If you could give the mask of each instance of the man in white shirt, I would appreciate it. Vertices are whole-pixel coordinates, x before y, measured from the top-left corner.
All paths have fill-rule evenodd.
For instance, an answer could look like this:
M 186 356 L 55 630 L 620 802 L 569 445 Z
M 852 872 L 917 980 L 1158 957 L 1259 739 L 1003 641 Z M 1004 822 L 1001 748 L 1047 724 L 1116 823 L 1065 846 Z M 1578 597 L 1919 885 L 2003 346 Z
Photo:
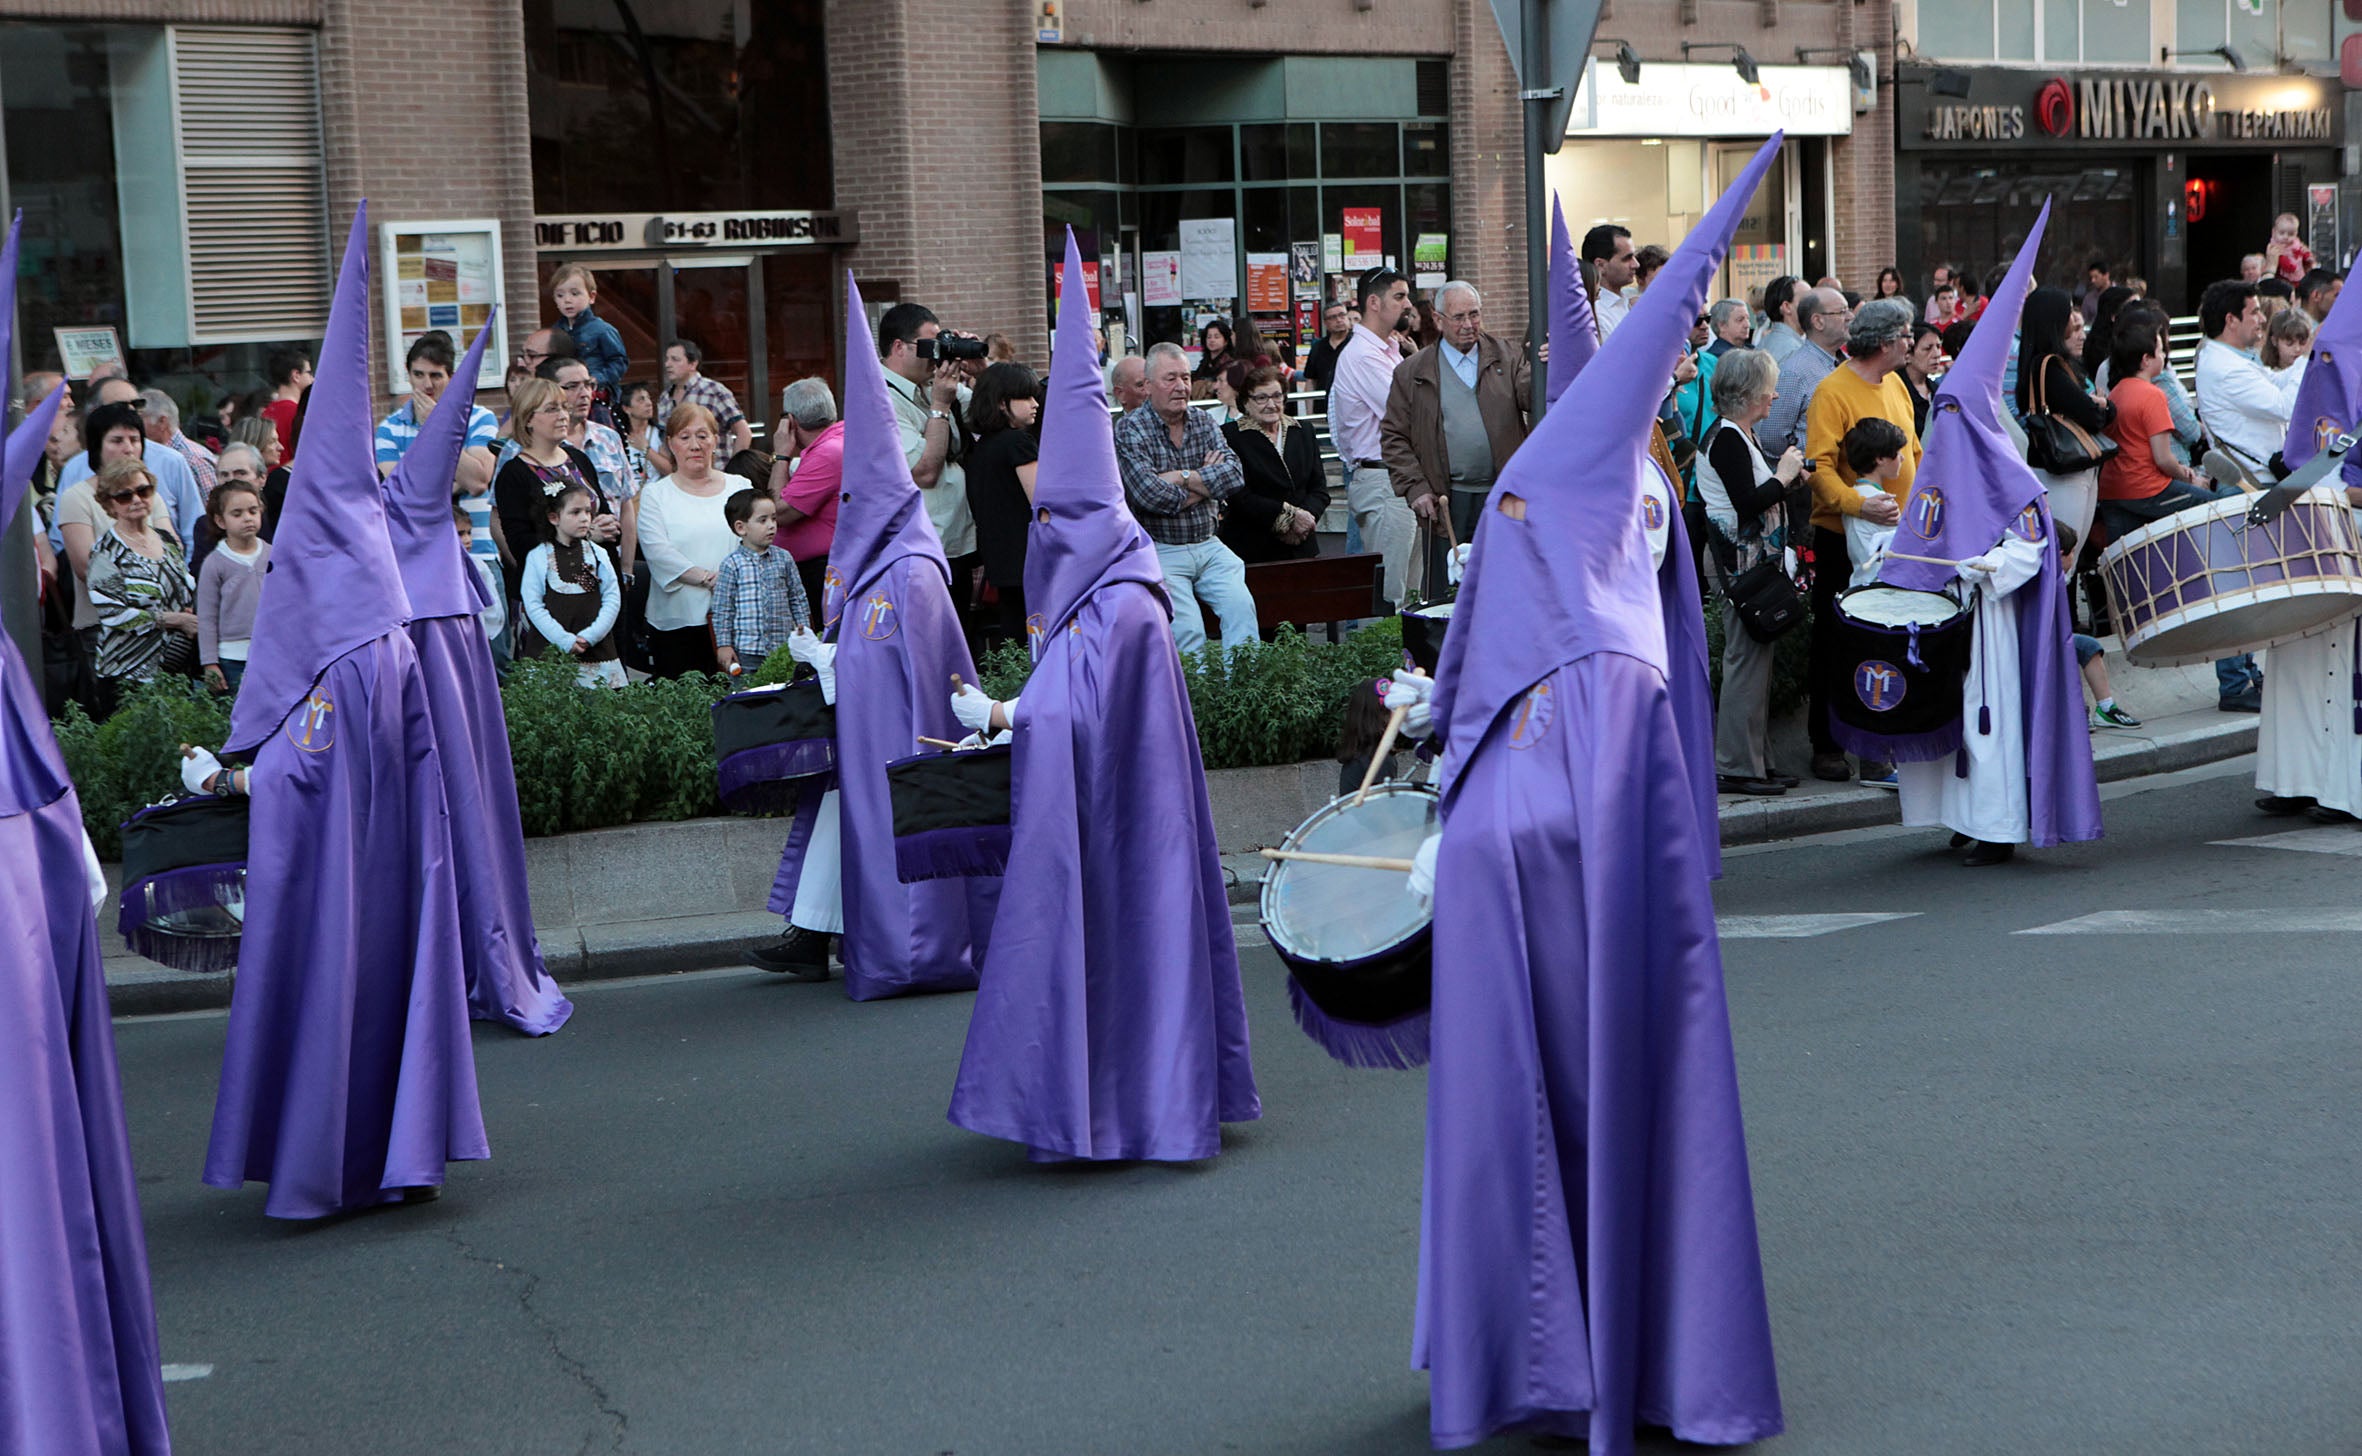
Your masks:
M 1611 335 L 1629 311 L 1630 304 L 1623 291 L 1633 283 L 1637 275 L 1636 257 L 1629 230 L 1618 225 L 1603 223 L 1590 228 L 1583 237 L 1580 253 L 1594 280 L 1593 311 L 1602 342 Z
M 889 392 L 901 430 L 906 459 L 952 570 L 952 601 L 963 627 L 970 621 L 973 571 L 980 561 L 975 528 L 967 498 L 963 462 L 970 442 L 962 419 L 970 396 L 959 362 L 936 357 L 936 339 L 946 336 L 933 312 L 915 302 L 893 304 L 880 318 L 877 337 Z
M 1380 268 L 1363 273 L 1359 287 L 1362 316 L 1339 355 L 1329 397 L 1331 435 L 1343 465 L 1347 499 L 1364 548 L 1384 557 L 1383 596 L 1392 604 L 1401 603 L 1413 556 L 1418 524 L 1408 502 L 1396 492 L 1382 456 L 1381 430 L 1396 368 L 1403 362 L 1394 327 L 1410 303 L 1408 278 L 1397 272 Z
M 2197 407 L 2201 422 L 2214 439 L 2244 461 L 2259 478 L 2270 478 L 2268 464 L 2285 439 L 2293 409 L 2293 394 L 2282 378 L 2265 369 L 2251 352 L 2263 338 L 2266 322 L 2253 282 L 2223 281 L 2208 286 L 2201 298 L 2200 321 L 2206 340 L 2198 353 L 2195 372 Z

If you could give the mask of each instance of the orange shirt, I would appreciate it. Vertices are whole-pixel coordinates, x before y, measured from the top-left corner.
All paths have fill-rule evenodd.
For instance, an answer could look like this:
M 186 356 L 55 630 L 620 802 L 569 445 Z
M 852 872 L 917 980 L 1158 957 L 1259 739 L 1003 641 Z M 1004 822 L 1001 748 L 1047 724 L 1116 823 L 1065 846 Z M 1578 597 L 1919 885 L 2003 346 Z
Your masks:
M 2149 379 L 2129 378 L 2114 383 L 2109 398 L 2117 414 L 2105 432 L 2119 443 L 2119 452 L 2100 468 L 2098 498 L 2112 500 L 2149 499 L 2164 490 L 2171 480 L 2155 463 L 2151 441 L 2156 434 L 2170 434 L 2174 427 L 2165 393 Z

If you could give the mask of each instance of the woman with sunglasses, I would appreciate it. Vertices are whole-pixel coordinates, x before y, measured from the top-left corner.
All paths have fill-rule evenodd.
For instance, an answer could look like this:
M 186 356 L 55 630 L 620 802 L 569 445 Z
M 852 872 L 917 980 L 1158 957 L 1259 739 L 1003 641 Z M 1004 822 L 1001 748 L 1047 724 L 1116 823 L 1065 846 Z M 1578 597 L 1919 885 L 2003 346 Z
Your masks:
M 100 620 L 96 672 L 111 687 L 150 680 L 161 674 L 189 674 L 196 665 L 195 589 L 178 538 L 152 525 L 155 481 L 140 458 L 110 460 L 93 480 L 94 495 L 111 522 L 97 539 L 90 557 L 89 593 Z

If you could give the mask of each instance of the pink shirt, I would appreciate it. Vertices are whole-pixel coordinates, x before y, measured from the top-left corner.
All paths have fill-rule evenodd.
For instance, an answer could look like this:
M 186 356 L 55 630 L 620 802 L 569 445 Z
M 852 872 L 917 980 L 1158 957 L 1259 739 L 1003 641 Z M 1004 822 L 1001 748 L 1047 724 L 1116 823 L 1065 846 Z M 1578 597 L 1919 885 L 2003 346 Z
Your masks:
M 1399 345 L 1392 337 L 1382 340 L 1363 324 L 1356 324 L 1338 359 L 1329 394 L 1329 429 L 1341 459 L 1350 462 L 1380 459 L 1380 431 L 1395 370 L 1403 360 Z
M 843 425 L 841 421 L 828 426 L 803 450 L 783 490 L 782 504 L 803 513 L 804 517 L 781 531 L 775 543 L 798 562 L 826 557 L 831 547 L 841 496 Z

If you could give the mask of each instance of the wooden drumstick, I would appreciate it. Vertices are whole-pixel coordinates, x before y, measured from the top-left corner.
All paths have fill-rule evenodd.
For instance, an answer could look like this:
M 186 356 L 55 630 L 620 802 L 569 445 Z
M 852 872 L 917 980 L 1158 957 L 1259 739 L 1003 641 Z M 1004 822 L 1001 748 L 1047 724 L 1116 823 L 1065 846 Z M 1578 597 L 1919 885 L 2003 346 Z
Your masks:
M 1258 851 L 1263 857 L 1273 860 L 1291 860 L 1334 866 L 1386 870 L 1408 873 L 1415 867 L 1412 859 L 1361 855 L 1300 851 L 1265 847 Z
M 919 734 L 916 739 L 919 744 L 948 750 L 956 750 L 960 745 L 956 742 Z
M 1958 559 L 1938 558 L 1888 550 L 1882 554 L 1887 558 L 1953 567 L 1957 567 L 1964 563 Z
M 1392 711 L 1385 730 L 1354 798 L 1356 808 L 1362 803 L 1388 757 L 1410 709 L 1408 704 Z M 1424 669 L 1414 669 L 1414 676 L 1426 677 Z

